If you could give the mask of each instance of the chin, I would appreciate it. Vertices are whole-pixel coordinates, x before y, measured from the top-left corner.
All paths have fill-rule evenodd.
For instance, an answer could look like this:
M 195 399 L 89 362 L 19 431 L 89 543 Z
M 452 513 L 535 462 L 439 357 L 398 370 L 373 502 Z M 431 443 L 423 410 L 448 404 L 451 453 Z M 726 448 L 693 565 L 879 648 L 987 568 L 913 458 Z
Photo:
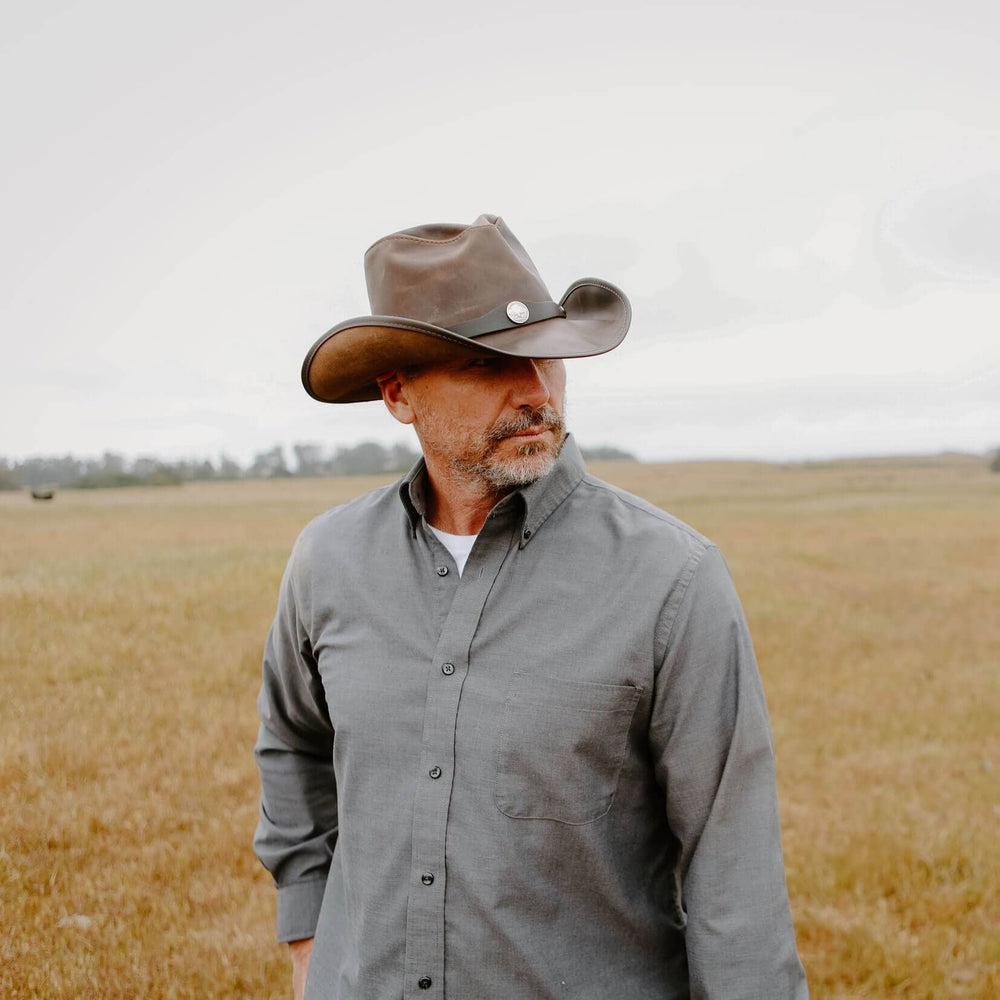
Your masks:
M 503 459 L 495 458 L 490 464 L 488 478 L 493 485 L 502 487 L 513 486 L 524 486 L 547 474 L 555 464 L 557 454 L 543 442 L 536 442 L 520 446 L 519 453 L 513 457 Z

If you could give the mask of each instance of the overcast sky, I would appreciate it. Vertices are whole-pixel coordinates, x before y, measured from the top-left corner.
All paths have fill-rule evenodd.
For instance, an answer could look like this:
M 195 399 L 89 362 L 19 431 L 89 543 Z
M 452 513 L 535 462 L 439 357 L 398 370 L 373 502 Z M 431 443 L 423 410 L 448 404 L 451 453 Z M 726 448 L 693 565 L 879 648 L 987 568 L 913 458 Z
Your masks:
M 623 345 L 605 356 L 568 361 L 567 423 L 582 444 L 618 443 L 647 459 L 720 457 L 797 458 L 1000 446 L 1000 5 L 990 2 L 615 3 L 527 3 L 135 2 L 21 3 L 6 6 L 0 49 L 0 102 L 3 106 L 0 455 L 123 453 L 246 458 L 273 443 L 417 440 L 377 402 L 332 406 L 309 399 L 298 380 L 302 357 L 318 335 L 341 319 L 369 312 L 362 267 L 364 248 L 386 233 L 432 221 L 468 223 L 483 211 L 500 215 L 529 251 L 556 301 L 578 276 L 602 276 L 623 288 L 633 302 L 633 325 Z

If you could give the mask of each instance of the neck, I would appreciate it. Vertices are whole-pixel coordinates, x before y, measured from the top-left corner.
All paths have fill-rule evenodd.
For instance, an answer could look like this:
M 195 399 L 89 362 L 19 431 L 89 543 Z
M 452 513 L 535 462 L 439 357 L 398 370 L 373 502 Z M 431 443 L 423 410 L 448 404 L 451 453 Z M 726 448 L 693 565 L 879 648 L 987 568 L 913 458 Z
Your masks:
M 498 488 L 484 482 L 461 477 L 437 458 L 425 454 L 425 463 L 427 471 L 426 517 L 429 523 L 443 531 L 454 534 L 478 534 L 493 506 L 504 496 L 513 491 L 516 487 Z

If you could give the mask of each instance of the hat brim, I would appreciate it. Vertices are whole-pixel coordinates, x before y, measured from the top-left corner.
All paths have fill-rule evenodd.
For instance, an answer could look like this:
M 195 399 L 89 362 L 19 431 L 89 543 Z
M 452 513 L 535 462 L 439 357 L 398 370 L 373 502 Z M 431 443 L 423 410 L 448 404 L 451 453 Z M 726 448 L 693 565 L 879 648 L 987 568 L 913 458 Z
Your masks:
M 381 399 L 376 377 L 395 368 L 487 354 L 539 358 L 569 358 L 599 355 L 620 345 L 630 327 L 631 307 L 621 290 L 603 279 L 583 278 L 572 283 L 559 301 L 566 315 L 470 338 L 439 326 L 404 317 L 368 316 L 347 319 L 323 334 L 309 350 L 302 365 L 302 384 L 309 395 L 320 402 L 347 403 Z

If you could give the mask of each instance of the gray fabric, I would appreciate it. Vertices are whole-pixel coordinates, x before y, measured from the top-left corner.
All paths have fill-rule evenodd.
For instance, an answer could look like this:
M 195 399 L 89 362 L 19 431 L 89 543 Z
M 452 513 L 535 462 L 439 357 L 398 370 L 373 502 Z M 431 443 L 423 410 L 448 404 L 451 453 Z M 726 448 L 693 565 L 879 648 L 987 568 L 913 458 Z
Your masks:
M 498 501 L 481 530 L 462 576 L 424 519 L 424 459 L 399 480 L 317 516 L 300 532 L 281 583 L 276 616 L 265 646 L 255 757 L 263 789 L 253 851 L 276 880 L 278 941 L 315 936 L 305 1000 L 385 1000 L 389 998 L 635 1000 L 682 998 L 801 1000 L 809 996 L 791 922 L 781 849 L 770 724 L 750 636 L 727 564 L 713 542 L 674 516 L 587 473 L 572 433 L 550 474 Z

